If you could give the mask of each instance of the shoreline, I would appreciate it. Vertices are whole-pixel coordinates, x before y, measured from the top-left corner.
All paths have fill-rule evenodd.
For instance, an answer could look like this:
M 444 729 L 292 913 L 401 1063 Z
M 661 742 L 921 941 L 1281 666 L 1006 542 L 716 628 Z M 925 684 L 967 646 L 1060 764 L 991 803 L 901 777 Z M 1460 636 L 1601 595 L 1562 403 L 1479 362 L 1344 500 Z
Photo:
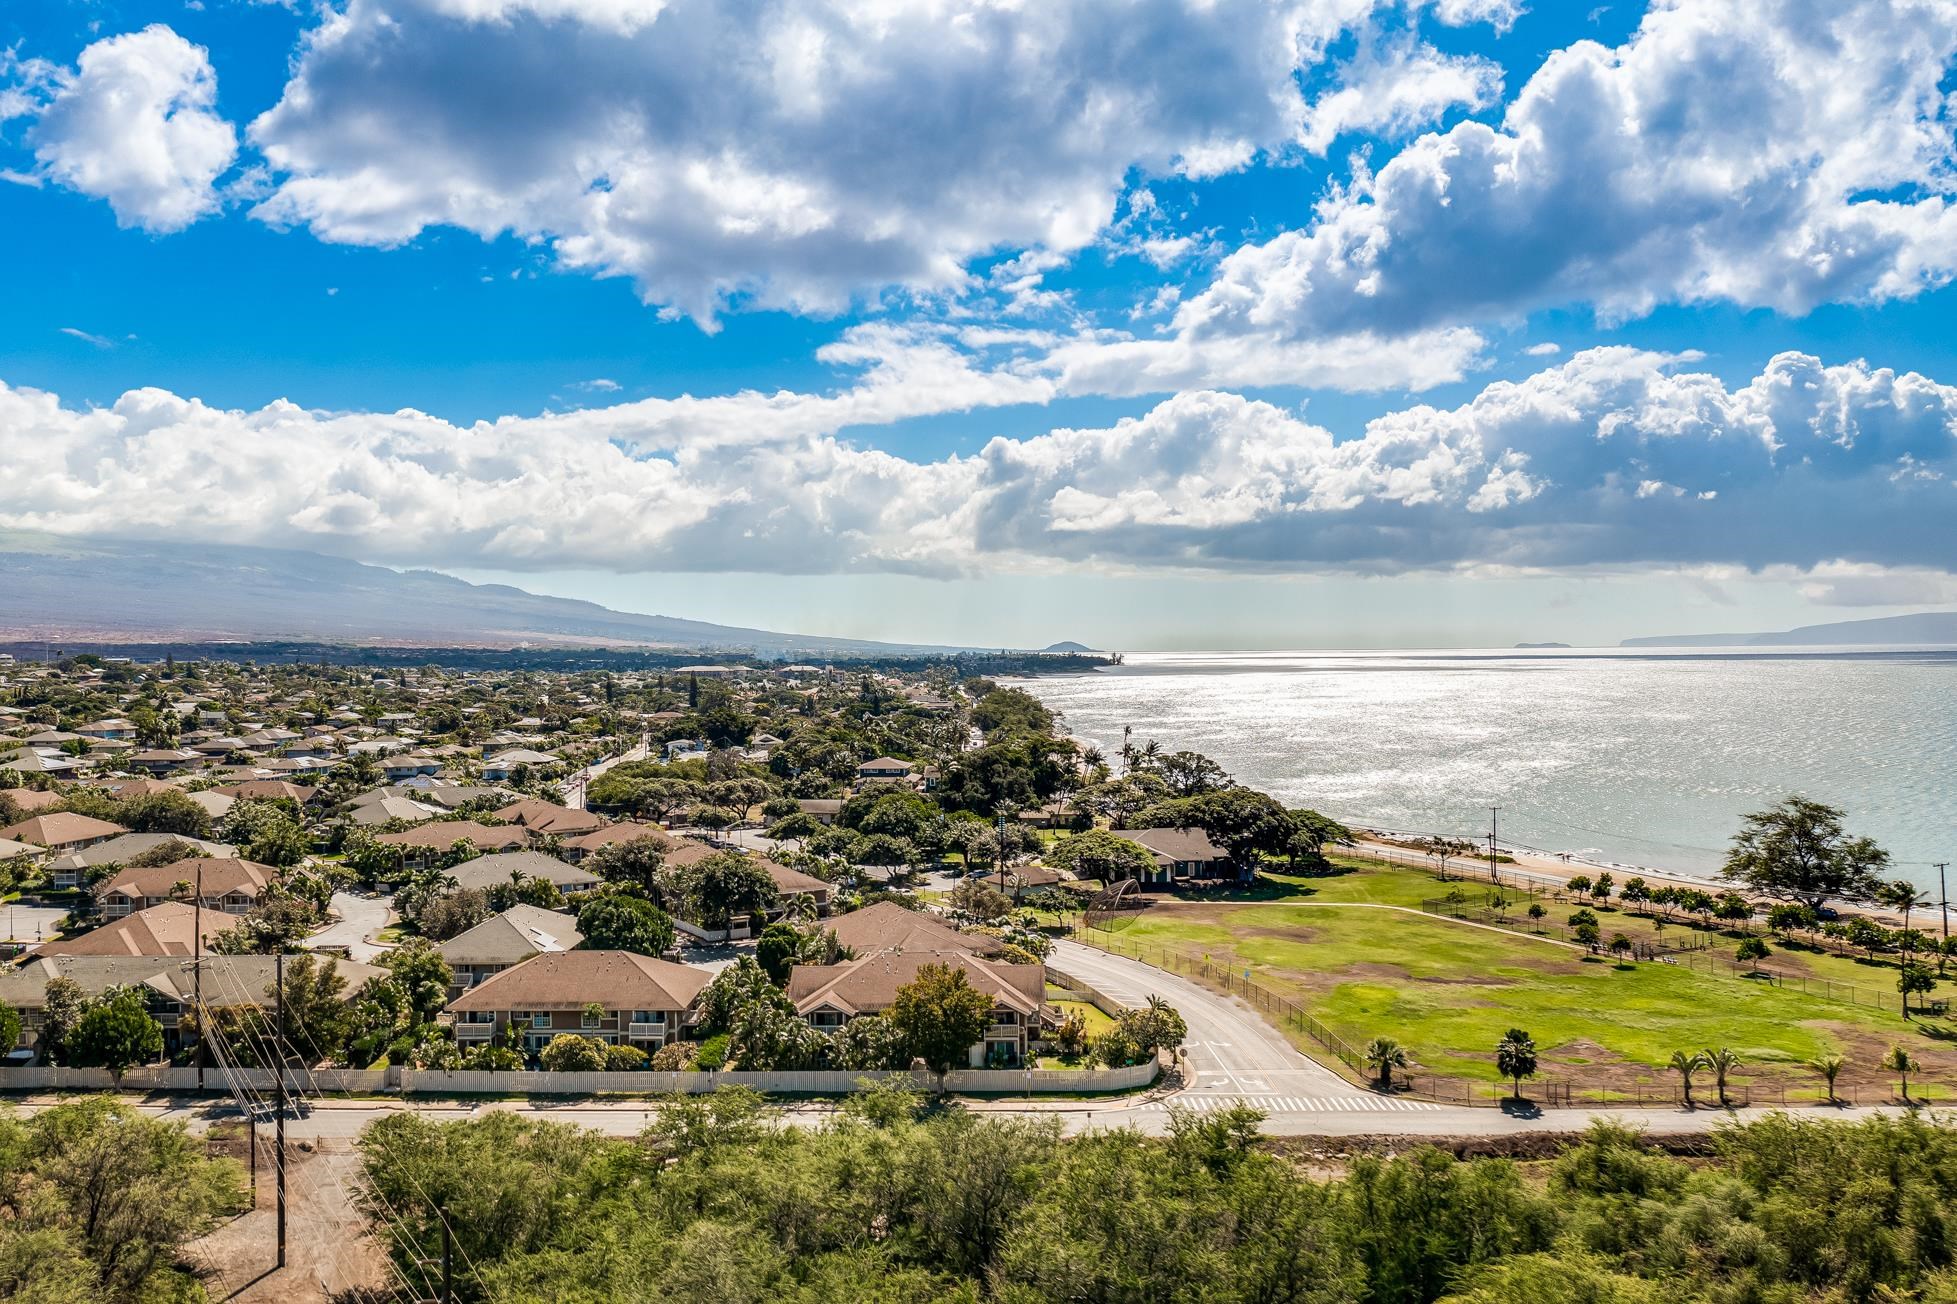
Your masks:
M 1654 886 L 1683 887 L 1717 892 L 1734 891 L 1754 903 L 1756 912 L 1776 899 L 1745 890 L 1716 876 L 1698 876 L 1640 866 L 1591 861 L 1573 855 L 1568 861 L 1538 852 L 1524 851 L 1497 843 L 1498 853 L 1511 857 L 1511 863 L 1495 865 L 1497 878 L 1535 878 L 1566 887 L 1569 879 L 1592 871 L 1641 877 Z M 1396 838 L 1423 837 L 1361 824 L 1350 824 L 1356 836 L 1353 846 L 1363 854 L 1385 853 L 1389 863 L 1405 863 L 1409 868 L 1439 869 L 1429 854 L 1377 839 L 1373 834 Z M 1862 916 L 1892 930 L 1901 926 L 1901 917 L 1884 907 L 1830 897 L 1830 907 L 1840 916 Z M 1487 882 L 1488 863 L 1485 854 L 1478 858 L 1470 853 L 1451 858 L 1448 873 L 1463 880 Z

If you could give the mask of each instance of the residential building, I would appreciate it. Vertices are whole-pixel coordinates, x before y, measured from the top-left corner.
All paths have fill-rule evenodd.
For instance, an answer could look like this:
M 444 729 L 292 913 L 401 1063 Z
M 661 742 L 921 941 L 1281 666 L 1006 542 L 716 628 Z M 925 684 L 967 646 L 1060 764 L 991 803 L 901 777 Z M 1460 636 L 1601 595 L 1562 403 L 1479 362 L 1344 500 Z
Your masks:
M 1141 881 L 1147 885 L 1165 885 L 1239 877 L 1226 852 L 1213 844 L 1201 829 L 1149 828 L 1113 830 L 1115 836 L 1137 843 L 1147 851 L 1156 863 L 1156 872 Z
M 191 961 L 150 956 L 36 955 L 16 967 L 0 971 L 0 1003 L 15 1009 L 21 1016 L 20 1048 L 36 1049 L 45 1018 L 47 984 L 59 977 L 75 981 L 87 996 L 97 997 L 112 987 L 142 987 L 151 1013 L 163 1027 L 165 1057 L 176 1052 L 183 1043 L 179 1028 L 183 1013 L 192 1005 L 196 984 Z M 205 1001 L 213 1006 L 252 1004 L 270 1008 L 276 959 L 268 956 L 205 956 L 201 980 Z M 374 966 L 331 957 L 322 957 L 344 981 L 340 999 L 348 1002 L 367 980 L 386 972 Z
M 992 1019 L 982 1039 L 969 1048 L 969 1067 L 1017 1067 L 1028 1062 L 1030 1042 L 1039 1027 L 1044 1000 L 1045 966 L 993 963 L 959 952 L 902 951 L 877 953 L 834 965 L 793 967 L 786 992 L 799 1014 L 818 1030 L 832 1033 L 854 1017 L 887 1013 L 895 1003 L 898 991 L 916 979 L 920 970 L 930 964 L 944 965 L 964 972 L 971 986 L 992 998 Z
M 377 764 L 390 783 L 398 783 L 416 777 L 432 777 L 438 774 L 443 766 L 441 760 L 421 755 L 404 755 L 385 758 Z
M 583 940 L 573 916 L 528 905 L 518 905 L 481 922 L 435 948 L 450 965 L 454 978 L 450 991 L 451 1000 L 486 979 L 537 954 L 575 949 Z
M 885 901 L 827 919 L 822 926 L 856 957 L 887 952 L 957 952 L 981 956 L 996 956 L 1006 945 L 999 939 L 982 934 L 964 933 L 927 911 L 909 909 L 893 902 Z
M 516 876 L 549 881 L 565 893 L 587 891 L 596 887 L 600 881 L 594 873 L 539 852 L 523 850 L 486 855 L 453 866 L 448 871 L 459 887 L 487 890 L 492 887 L 509 885 Z
M 236 924 L 236 918 L 221 911 L 195 909 L 189 904 L 172 901 L 150 907 L 115 919 L 77 937 L 45 943 L 35 949 L 35 956 L 121 955 L 126 956 L 190 956 L 194 950 L 193 939 L 200 930 L 206 952 L 213 937 Z
M 796 803 L 801 813 L 808 815 L 824 825 L 834 825 L 844 804 L 841 799 L 827 798 L 819 799 L 798 799 Z
M 466 842 L 481 853 L 496 853 L 526 846 L 531 841 L 526 831 L 516 826 L 486 826 L 469 820 L 457 821 L 433 822 L 393 833 L 379 835 L 373 840 L 378 844 L 402 847 L 409 863 L 427 863 L 447 851 L 458 841 Z
M 312 801 L 320 791 L 317 787 L 297 784 L 281 780 L 262 779 L 221 786 L 216 791 L 238 800 L 288 800 L 302 807 Z
M 127 832 L 122 826 L 94 818 L 68 812 L 52 812 L 23 820 L 0 830 L 0 838 L 35 844 L 58 854 L 81 850 Z
M 158 866 L 122 869 L 95 890 L 103 917 L 113 919 L 181 898 L 172 895 L 179 882 L 201 889 L 201 901 L 205 909 L 241 916 L 257 905 L 278 873 L 272 867 L 228 856 L 189 859 Z
M 410 824 L 423 823 L 444 813 L 440 807 L 415 801 L 403 796 L 395 796 L 382 793 L 372 795 L 372 800 L 358 799 L 348 807 L 345 818 L 355 826 L 370 827 L 398 821 Z
M 533 768 L 554 766 L 560 763 L 557 757 L 530 749 L 515 748 L 485 758 L 482 764 L 482 776 L 490 782 L 499 782 L 509 779 L 519 767 Z
M 560 852 L 566 860 L 574 864 L 607 847 L 624 844 L 647 838 L 657 839 L 663 851 L 671 848 L 675 840 L 657 825 L 627 821 L 609 825 L 586 834 L 564 839 L 560 843 Z
M 236 850 L 227 844 L 170 834 L 146 833 L 127 833 L 90 846 L 80 851 L 64 854 L 49 861 L 48 867 L 54 888 L 72 888 L 85 883 L 89 870 L 102 866 L 122 864 L 172 843 L 187 845 L 207 856 L 230 857 Z
M 604 825 L 604 819 L 589 811 L 575 809 L 538 799 L 523 799 L 495 811 L 494 817 L 528 829 L 534 834 L 562 837 L 580 835 L 597 831 Z
M 570 950 L 541 953 L 477 984 L 447 1005 L 457 1041 L 465 1047 L 491 1039 L 501 1025 L 510 1024 L 521 1030 L 525 1049 L 534 1054 L 563 1032 L 581 1035 L 609 1044 L 631 1044 L 650 1053 L 683 1035 L 700 995 L 713 976 L 705 970 L 623 951 Z

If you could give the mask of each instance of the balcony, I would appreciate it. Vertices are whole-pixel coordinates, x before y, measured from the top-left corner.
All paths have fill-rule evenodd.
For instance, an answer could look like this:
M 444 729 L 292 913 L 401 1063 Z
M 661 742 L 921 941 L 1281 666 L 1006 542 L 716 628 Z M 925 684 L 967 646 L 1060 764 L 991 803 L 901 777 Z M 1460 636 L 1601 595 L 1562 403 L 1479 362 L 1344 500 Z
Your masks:
M 635 1021 L 627 1023 L 627 1036 L 633 1039 L 662 1039 L 666 1036 L 667 1026 L 663 1021 Z
M 481 1023 L 459 1022 L 453 1025 L 453 1031 L 458 1041 L 471 1040 L 486 1040 L 494 1035 L 497 1026 L 493 1023 Z

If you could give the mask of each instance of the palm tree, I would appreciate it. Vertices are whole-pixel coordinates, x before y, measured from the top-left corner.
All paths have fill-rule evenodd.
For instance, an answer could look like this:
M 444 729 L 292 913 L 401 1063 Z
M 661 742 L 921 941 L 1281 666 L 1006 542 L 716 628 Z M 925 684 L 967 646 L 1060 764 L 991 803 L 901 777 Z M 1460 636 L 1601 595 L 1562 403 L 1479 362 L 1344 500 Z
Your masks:
M 1702 1053 L 1676 1050 L 1672 1053 L 1668 1066 L 1671 1070 L 1679 1073 L 1682 1078 L 1685 1108 L 1693 1109 L 1692 1086 L 1694 1072 L 1709 1066 Z
M 1902 948 L 1902 968 L 1907 969 L 1910 962 L 1910 918 L 1914 909 L 1929 904 L 1928 895 L 1920 892 L 1910 881 L 1898 879 L 1886 885 L 1877 895 L 1877 900 L 1883 905 L 1902 911 L 1903 921 L 1900 937 Z
M 1405 1068 L 1409 1062 L 1404 1048 L 1391 1038 L 1379 1037 L 1369 1042 L 1363 1052 L 1364 1061 L 1374 1074 L 1376 1087 L 1383 1092 L 1391 1089 L 1391 1076 L 1393 1068 Z
M 1729 1073 L 1741 1065 L 1741 1058 L 1730 1048 L 1708 1048 L 1701 1052 L 1702 1061 L 1714 1074 L 1720 1107 L 1727 1107 L 1727 1085 Z
M 1515 1097 L 1521 1097 L 1521 1082 L 1526 1077 L 1534 1077 L 1537 1071 L 1537 1051 L 1531 1035 L 1524 1030 L 1511 1028 L 1496 1047 L 1496 1062 L 1499 1073 L 1513 1081 Z
M 1919 1069 L 1921 1065 L 1913 1059 L 1903 1046 L 1892 1046 L 1881 1063 L 1881 1067 L 1898 1073 L 1901 1079 L 1901 1092 L 1903 1100 L 1906 1104 L 1911 1103 L 1908 1090 L 1908 1077 L 1910 1073 Z
M 1836 1081 L 1840 1072 L 1845 1068 L 1846 1060 L 1840 1054 L 1829 1054 L 1816 1058 L 1810 1065 L 1825 1079 L 1828 1102 L 1832 1104 L 1837 1102 L 1836 1089 Z

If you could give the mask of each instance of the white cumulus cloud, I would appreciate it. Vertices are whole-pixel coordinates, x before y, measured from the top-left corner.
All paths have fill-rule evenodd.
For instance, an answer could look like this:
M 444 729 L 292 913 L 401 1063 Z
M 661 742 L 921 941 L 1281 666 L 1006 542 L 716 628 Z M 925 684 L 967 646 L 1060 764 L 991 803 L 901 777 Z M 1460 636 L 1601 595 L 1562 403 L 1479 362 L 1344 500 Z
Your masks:
M 279 402 L 255 411 L 224 410 L 159 390 L 132 390 L 109 408 L 72 409 L 43 391 L 0 388 L 0 526 L 56 532 L 287 546 L 395 563 L 525 569 L 963 572 L 1003 564 L 1035 569 L 1090 563 L 1140 568 L 1389 573 L 1461 566 L 1684 566 L 1905 568 L 1948 573 L 1956 553 L 1957 388 L 1916 375 L 1783 353 L 1737 389 L 1674 358 L 1626 348 L 1592 349 L 1522 381 L 1494 383 L 1458 408 L 1416 406 L 1384 414 L 1347 439 L 1269 403 L 1208 389 L 1180 393 L 1114 425 L 992 440 L 976 454 L 918 462 L 842 440 L 836 432 L 867 421 L 896 420 L 936 387 L 934 344 L 912 342 L 833 397 L 786 394 L 667 400 L 459 426 L 422 413 L 317 413 Z M 962 380 L 975 395 L 1025 379 L 987 373 Z
M 1178 333 L 1194 339 L 1249 333 L 1307 338 L 1372 331 L 1393 336 L 1572 303 L 1593 304 L 1605 317 L 1641 314 L 1660 302 L 1729 302 L 1799 313 L 1827 301 L 1877 301 L 1913 295 L 1957 275 L 1957 162 L 1947 81 L 1957 49 L 1957 0 L 1657 0 L 1630 41 L 1614 50 L 1586 40 L 1552 53 L 1509 105 L 1499 126 L 1471 120 L 1418 138 L 1384 165 L 1322 202 L 1309 225 L 1237 251 L 1223 262 L 1213 283 L 1179 308 Z
M 16 103 L 8 112 L 36 118 L 27 135 L 42 174 L 71 189 L 108 201 L 120 224 L 160 233 L 180 230 L 220 207 L 214 184 L 237 155 L 234 127 L 216 112 L 217 81 L 206 51 L 161 24 L 95 42 L 81 52 L 75 70 L 41 68 L 44 75 L 36 80 L 47 95 L 45 104 Z
M 892 286 L 936 290 L 964 285 L 969 261 L 1000 250 L 1075 251 L 1104 232 L 1133 173 L 1207 177 L 1347 125 L 1419 125 L 1448 103 L 1486 91 L 1487 65 L 1424 53 L 1368 78 L 1378 108 L 1337 96 L 1308 116 L 1297 79 L 1343 33 L 1366 25 L 1383 0 L 1084 0 L 1063 5 L 971 0 L 350 0 L 308 36 L 280 102 L 249 127 L 276 179 L 257 214 L 337 242 L 393 246 L 438 225 L 549 242 L 563 266 L 632 278 L 647 301 L 707 321 L 729 302 L 825 313 Z M 1449 1 L 1443 21 L 1499 20 L 1506 6 Z

